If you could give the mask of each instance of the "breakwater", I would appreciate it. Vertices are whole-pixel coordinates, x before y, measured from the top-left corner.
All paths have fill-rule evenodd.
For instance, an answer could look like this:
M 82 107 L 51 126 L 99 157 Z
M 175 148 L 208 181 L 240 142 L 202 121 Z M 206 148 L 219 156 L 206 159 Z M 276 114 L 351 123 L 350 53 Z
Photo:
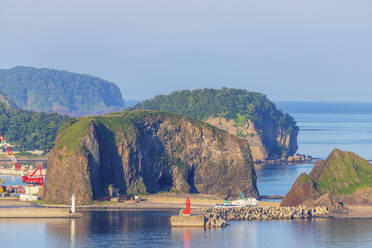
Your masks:
M 5 218 L 78 218 L 82 216 L 80 213 L 70 213 L 69 210 L 58 208 L 52 208 L 32 207 L 25 207 L 21 208 L 0 208 L 0 219 Z
M 206 224 L 207 227 L 216 226 L 224 226 L 226 223 L 226 221 L 239 220 L 275 220 L 296 219 L 300 219 L 325 216 L 328 216 L 329 212 L 327 208 L 323 207 L 316 207 L 312 208 L 301 206 L 299 207 L 250 207 L 228 208 L 213 208 L 207 209 L 202 212 L 203 216 L 207 219 Z

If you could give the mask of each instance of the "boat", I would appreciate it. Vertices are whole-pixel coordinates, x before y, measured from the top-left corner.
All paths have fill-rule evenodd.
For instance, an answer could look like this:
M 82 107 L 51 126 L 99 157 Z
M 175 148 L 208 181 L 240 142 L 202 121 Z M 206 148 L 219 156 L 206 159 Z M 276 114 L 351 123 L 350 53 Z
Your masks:
M 226 201 L 225 199 L 224 204 L 219 204 L 215 205 L 215 208 L 230 208 L 243 207 L 247 207 L 258 206 L 258 202 L 257 199 L 253 198 L 245 198 L 243 194 L 240 192 L 241 199 L 236 200 L 229 203 L 227 199 Z

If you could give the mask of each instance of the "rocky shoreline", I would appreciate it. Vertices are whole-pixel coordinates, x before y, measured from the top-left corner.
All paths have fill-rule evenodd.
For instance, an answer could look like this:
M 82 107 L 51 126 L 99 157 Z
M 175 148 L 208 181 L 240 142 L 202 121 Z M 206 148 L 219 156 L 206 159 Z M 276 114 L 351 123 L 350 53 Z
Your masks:
M 314 162 L 314 158 L 312 156 L 308 155 L 294 154 L 296 155 L 285 157 L 283 157 L 279 159 L 273 160 L 268 159 L 264 160 L 255 160 L 255 165 L 277 164 L 288 164 L 288 165 L 296 163 L 310 163 Z
M 202 214 L 206 219 L 205 227 L 225 227 L 228 221 L 253 220 L 277 220 L 300 219 L 306 219 L 316 217 L 327 217 L 329 213 L 328 209 L 324 207 L 315 207 L 311 208 L 303 206 L 297 207 L 252 207 L 230 208 L 209 208 L 202 212 Z

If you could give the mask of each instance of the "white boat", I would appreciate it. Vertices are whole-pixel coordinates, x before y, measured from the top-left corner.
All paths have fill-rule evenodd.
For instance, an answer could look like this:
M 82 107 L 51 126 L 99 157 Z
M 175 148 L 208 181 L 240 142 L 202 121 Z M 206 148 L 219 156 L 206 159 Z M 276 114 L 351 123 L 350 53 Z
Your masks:
M 244 198 L 246 199 L 241 199 L 233 201 L 229 204 L 225 202 L 225 204 L 219 204 L 215 205 L 215 208 L 224 208 L 241 207 L 247 207 L 258 206 L 258 201 L 254 198 Z

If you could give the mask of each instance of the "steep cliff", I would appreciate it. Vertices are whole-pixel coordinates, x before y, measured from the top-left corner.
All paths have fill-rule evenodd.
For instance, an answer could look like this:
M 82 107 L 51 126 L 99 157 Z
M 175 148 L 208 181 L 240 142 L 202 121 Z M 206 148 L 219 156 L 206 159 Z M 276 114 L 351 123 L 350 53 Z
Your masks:
M 133 106 L 132 109 L 141 109 L 158 110 L 178 113 L 187 116 L 207 122 L 240 137 L 248 140 L 251 146 L 253 160 L 277 159 L 290 156 L 295 154 L 298 148 L 297 143 L 298 128 L 294 119 L 276 108 L 275 104 L 268 100 L 266 96 L 255 92 L 250 92 L 246 90 L 223 88 L 221 89 L 201 89 L 190 91 L 187 90 L 174 92 L 169 95 L 160 95 Z
M 116 113 L 99 117 L 85 117 L 69 123 L 62 128 L 57 137 L 55 147 L 49 156 L 46 188 L 44 198 L 48 201 L 62 203 L 69 203 L 72 192 L 76 194 L 78 203 L 87 203 L 92 200 L 107 196 L 109 184 L 118 188 L 121 194 L 167 191 L 171 190 L 183 192 L 214 194 L 230 197 L 237 196 L 240 191 L 247 195 L 257 197 L 256 177 L 248 142 L 217 128 L 203 122 L 191 119 L 174 114 L 149 111 L 133 111 Z
M 347 205 L 372 205 L 372 165 L 366 160 L 351 152 L 342 151 L 335 149 L 325 161 L 319 161 L 314 167 L 309 175 L 304 174 L 300 175 L 290 190 L 282 201 L 281 206 L 296 206 L 300 205 L 313 206 L 325 206 L 334 211 L 343 209 Z

